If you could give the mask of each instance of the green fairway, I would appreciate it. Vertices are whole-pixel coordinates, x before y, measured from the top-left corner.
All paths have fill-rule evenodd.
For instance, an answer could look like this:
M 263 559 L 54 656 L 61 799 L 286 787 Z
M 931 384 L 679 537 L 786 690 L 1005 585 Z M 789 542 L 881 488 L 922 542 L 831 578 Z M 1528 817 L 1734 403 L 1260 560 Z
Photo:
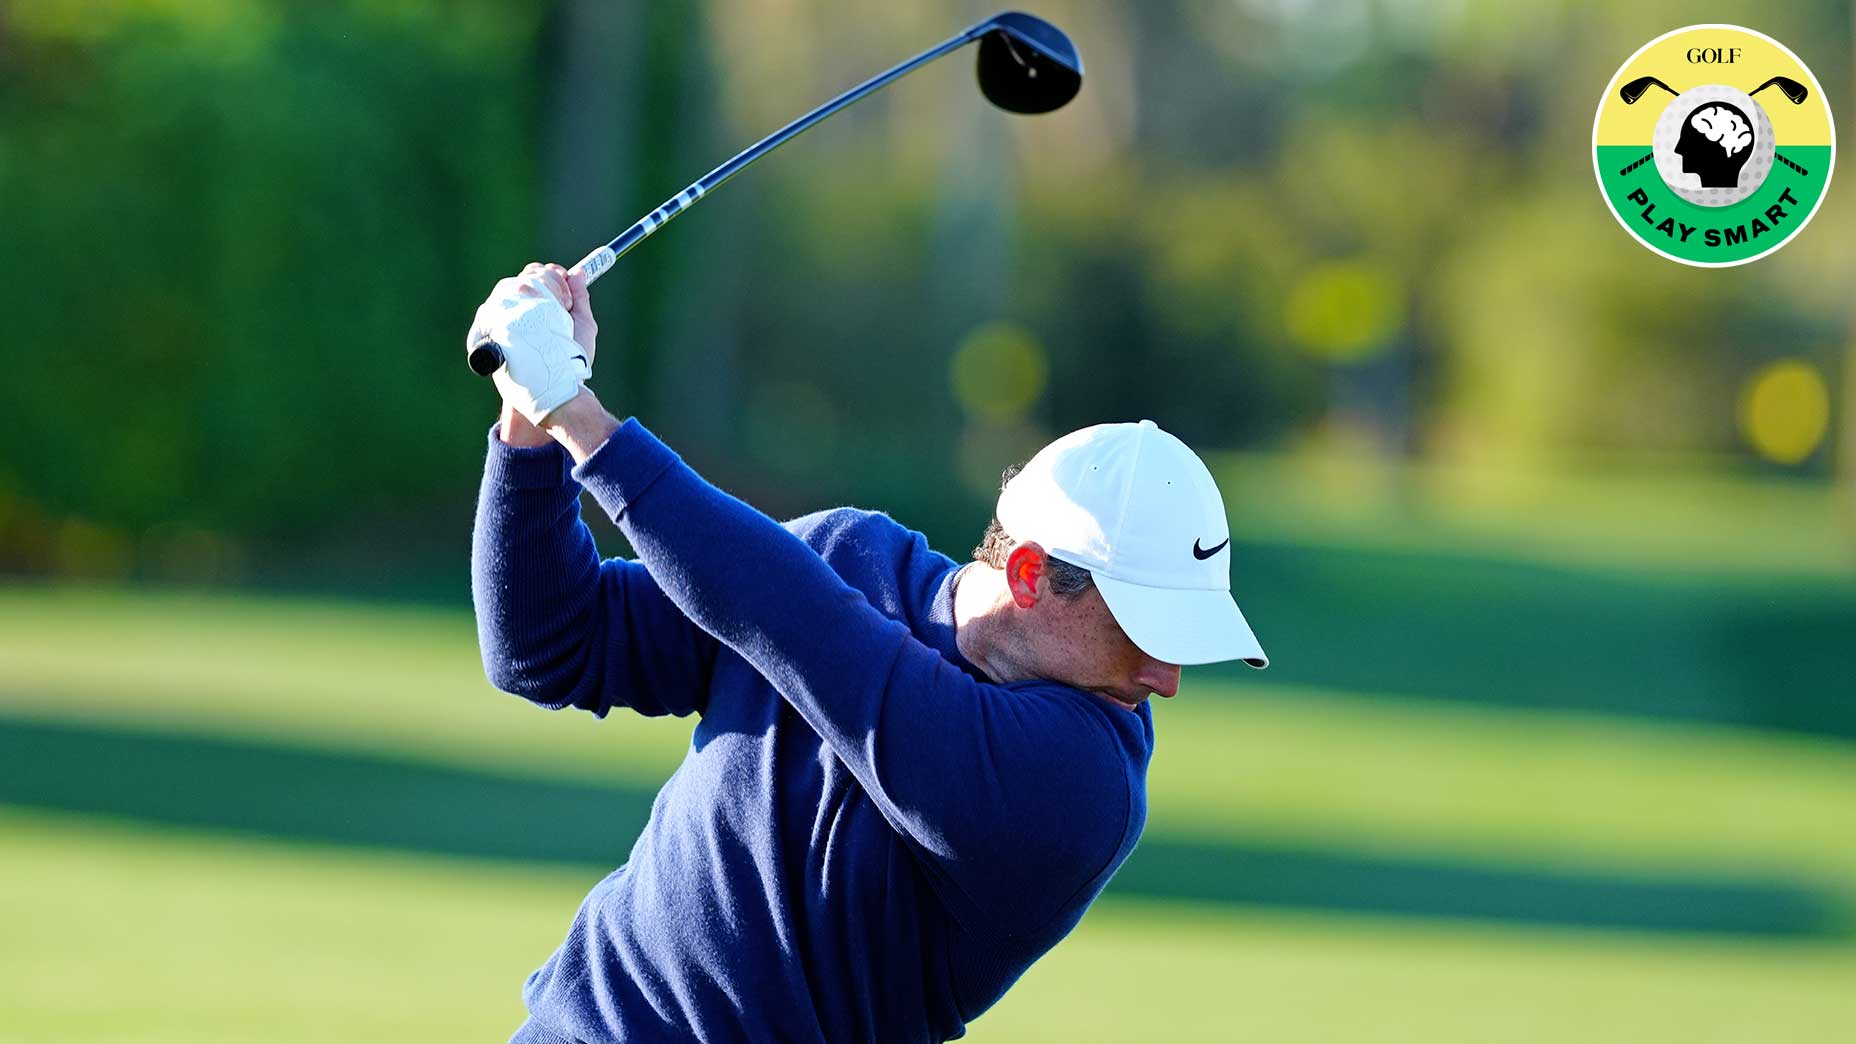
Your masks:
M 1856 898 L 1856 748 L 1834 741 L 1582 716 L 1259 689 L 1245 695 L 1194 689 L 1156 711 L 1157 752 L 1150 770 L 1151 829 L 1182 833 L 1247 834 L 1304 840 L 1336 836 L 1374 849 L 1453 849 L 1518 861 L 1598 860 L 1638 866 L 1693 863 L 1807 871 Z
M 153 595 L 69 587 L 0 589 L 0 708 L 90 721 L 171 725 L 209 734 L 237 735 L 487 766 L 656 783 L 675 770 L 694 722 L 622 715 L 604 723 L 580 711 L 549 714 L 494 690 L 483 677 L 471 615 L 465 612 L 239 596 L 178 593 Z
M 380 849 L 380 840 L 418 835 L 394 823 L 393 801 L 441 787 L 556 786 L 561 801 L 641 803 L 674 767 L 688 741 L 690 721 L 543 712 L 482 680 L 470 614 L 254 596 L 21 587 L 0 591 L 0 712 L 14 741 L 121 752 L 72 767 L 103 780 L 129 755 L 166 796 L 111 805 L 108 786 L 22 788 L 42 794 L 84 791 L 100 807 L 186 812 L 188 786 L 201 795 L 250 786 L 257 808 L 231 804 L 199 819 L 255 816 L 368 849 L 254 840 L 165 825 L 14 809 L 0 813 L 0 1040 L 103 1042 L 499 1040 L 521 1018 L 520 985 L 559 941 L 577 902 L 602 870 L 592 855 L 627 839 L 575 838 L 571 822 L 558 825 L 552 866 L 461 858 L 472 819 L 495 824 L 494 809 L 458 809 L 424 843 L 453 856 Z M 1173 863 L 1206 852 L 1260 863 L 1230 887 L 1279 889 L 1282 866 L 1333 873 L 1332 857 L 1364 861 L 1335 882 L 1369 896 L 1410 886 L 1428 860 L 1446 880 L 1461 866 L 1512 867 L 1516 881 L 1559 869 L 1704 881 L 1717 874 L 1795 883 L 1856 910 L 1856 749 L 1834 740 L 1659 722 L 1337 693 L 1188 676 L 1181 697 L 1155 706 L 1158 749 L 1150 774 L 1150 823 L 1127 888 L 1101 900 L 1079 929 L 971 1030 L 982 1041 L 1658 1041 L 1830 1040 L 1856 1016 L 1856 944 L 1824 941 L 1624 933 L 1165 901 Z M 262 804 L 290 792 L 328 797 L 344 786 L 401 786 L 381 817 Z M 192 781 L 188 757 L 249 777 Z M 1271 862 L 1305 845 L 1319 857 Z
M 598 875 L 217 838 L 0 810 L 0 915 L 9 943 L 0 949 L 0 1039 L 41 1042 L 172 1044 L 246 1040 L 443 1042 L 498 1039 L 521 1019 L 521 980 L 558 943 L 575 903 Z M 1066 1040 L 1473 1042 L 1629 1041 L 1634 1043 L 1832 1040 L 1856 1018 L 1856 949 L 1842 946 L 1650 939 L 1621 934 L 1418 925 L 1364 919 L 1226 912 L 1167 904 L 1106 900 L 969 1033 L 978 1042 Z
M 1180 698 L 1156 702 L 1157 753 L 1150 772 L 1150 835 L 1345 844 L 1365 851 L 1441 853 L 1533 865 L 1563 863 L 1780 872 L 1856 898 L 1856 748 L 1835 741 L 1724 729 L 1326 693 L 1197 679 L 1189 669 Z M 577 711 L 548 713 L 492 689 L 483 679 L 468 613 L 236 596 L 17 588 L 0 592 L 0 713 L 113 725 L 135 725 L 376 754 L 529 776 L 614 782 L 653 789 L 673 770 L 688 741 L 691 722 L 618 713 L 603 721 Z
M 1208 457 L 1224 489 L 1270 491 L 1267 497 L 1246 498 L 1231 522 L 1242 537 L 1352 547 L 1491 553 L 1508 559 L 1523 551 L 1528 559 L 1636 572 L 1652 570 L 1711 584 L 1734 582 L 1758 587 L 1782 576 L 1788 587 L 1847 585 L 1856 575 L 1856 558 L 1846 506 L 1833 487 L 1731 473 L 1700 460 L 1622 463 L 1562 461 L 1557 465 L 1532 468 L 1453 466 L 1334 454 L 1224 453 Z

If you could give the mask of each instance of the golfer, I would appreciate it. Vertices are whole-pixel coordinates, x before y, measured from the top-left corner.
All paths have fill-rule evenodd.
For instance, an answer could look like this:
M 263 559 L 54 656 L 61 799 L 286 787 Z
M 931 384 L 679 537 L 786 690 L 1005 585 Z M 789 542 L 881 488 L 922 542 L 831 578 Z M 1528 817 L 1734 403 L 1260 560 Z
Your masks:
M 916 1042 L 954 1039 L 1074 926 L 1135 845 L 1145 822 L 1145 774 L 1155 738 L 1148 695 L 1174 696 L 1183 664 L 1267 659 L 1229 593 L 1229 535 L 1222 499 L 1206 467 L 1185 445 L 1150 422 L 1090 426 L 1054 441 L 1007 481 L 976 559 L 960 566 L 884 513 L 842 507 L 779 523 L 705 481 L 635 418 L 620 422 L 581 383 L 592 374 L 596 329 L 583 278 L 539 263 L 497 284 L 471 328 L 504 346 L 508 365 L 494 376 L 505 406 L 492 430 L 473 537 L 473 593 L 484 667 L 494 685 L 545 707 L 700 716 L 684 761 L 662 789 L 626 863 L 592 888 L 558 949 L 525 983 L 528 1018 L 511 1039 L 549 1044 L 666 1041 Z M 614 520 L 639 558 L 601 560 L 578 511 L 584 488 Z

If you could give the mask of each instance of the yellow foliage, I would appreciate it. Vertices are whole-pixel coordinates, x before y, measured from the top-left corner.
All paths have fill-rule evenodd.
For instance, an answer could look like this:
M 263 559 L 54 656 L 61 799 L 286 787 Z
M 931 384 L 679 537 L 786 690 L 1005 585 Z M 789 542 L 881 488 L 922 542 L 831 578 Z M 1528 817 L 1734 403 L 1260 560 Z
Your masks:
M 1403 325 L 1405 318 L 1402 295 L 1395 276 L 1382 266 L 1359 260 L 1321 263 L 1309 269 L 1292 287 L 1284 305 L 1284 326 L 1289 335 L 1312 354 L 1339 362 L 1366 359 L 1384 347 Z
M 973 329 L 957 347 L 950 364 L 952 389 L 957 400 L 968 416 L 1004 423 L 1022 418 L 1042 394 L 1049 374 L 1045 349 L 1026 328 L 1007 322 L 990 322 Z
M 1785 464 L 1796 464 L 1809 457 L 1821 443 L 1829 423 L 1829 396 L 1824 380 L 1815 368 L 1803 361 L 1788 359 L 1769 364 L 1746 382 L 1739 402 L 1739 418 L 1742 434 L 1757 453 L 1766 459 Z

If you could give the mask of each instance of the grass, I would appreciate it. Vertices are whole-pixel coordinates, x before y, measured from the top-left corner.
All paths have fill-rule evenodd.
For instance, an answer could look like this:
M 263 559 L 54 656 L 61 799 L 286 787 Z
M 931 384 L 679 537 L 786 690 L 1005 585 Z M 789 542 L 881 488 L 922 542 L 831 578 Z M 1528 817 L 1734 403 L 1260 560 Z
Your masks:
M 0 814 L 0 914 L 9 942 L 0 949 L 0 972 L 10 984 L 0 995 L 0 1039 L 90 1042 L 392 1040 L 497 1039 L 493 1027 L 510 1031 L 521 1021 L 521 981 L 558 943 L 577 900 L 592 882 L 559 872 L 230 841 L 34 816 Z
M 1797 875 L 1856 898 L 1856 747 L 1813 738 L 1243 685 L 1191 678 L 1180 697 L 1156 707 L 1158 751 L 1150 772 L 1150 832 L 1181 836 L 1317 843 L 1388 852 L 1415 851 L 1526 863 L 1761 870 Z M 673 770 L 687 744 L 691 722 L 616 714 L 602 722 L 580 712 L 546 713 L 492 689 L 481 676 L 468 613 L 219 595 L 133 593 L 72 588 L 0 590 L 0 712 L 100 723 L 136 724 L 547 776 L 656 786 Z
M 1847 583 L 1856 578 L 1856 492 L 1824 481 L 1736 474 L 1707 459 L 1571 460 L 1530 465 L 1401 463 L 1367 453 L 1309 451 L 1300 453 L 1223 453 L 1207 457 L 1222 489 L 1233 492 L 1232 526 L 1241 539 L 1437 552 L 1475 553 L 1633 572 L 1655 570 L 1719 581 L 1763 581 L 1782 575 L 1788 582 Z M 1268 496 L 1243 497 L 1243 490 L 1268 490 Z
M 144 594 L 106 588 L 0 588 L 0 709 L 86 721 L 184 727 L 193 731 L 502 768 L 636 782 L 663 781 L 680 761 L 693 721 L 620 715 L 602 722 L 582 712 L 545 713 L 491 688 L 482 674 L 471 615 L 466 612 L 192 593 Z
M 362 1040 L 425 1041 L 496 1040 L 520 1021 L 520 982 L 558 943 L 571 911 L 596 874 L 226 839 L 0 809 L 0 915 L 9 943 L 0 950 L 0 1040 L 164 1044 L 254 1040 L 275 1044 Z M 1856 947 L 1701 940 L 1220 911 L 1158 903 L 1105 900 L 993 1010 L 974 1024 L 968 1039 L 984 1044 L 1024 1041 L 1370 1041 L 1378 1043 L 1628 1041 L 1637 1044 L 1836 1039 L 1856 1018 Z
M 521 1020 L 520 983 L 556 945 L 595 872 L 260 841 L 0 808 L 0 1041 L 171 1042 L 497 1039 Z M 1150 775 L 1150 837 L 1269 840 L 1398 854 L 1454 855 L 1526 865 L 1772 871 L 1856 899 L 1856 747 L 1802 737 L 1192 679 L 1183 695 L 1155 708 L 1160 747 Z M 1481 1042 L 1826 1040 L 1856 1020 L 1856 947 L 1283 913 L 1111 897 L 970 1031 L 981 1044 L 1050 1040 Z M 0 590 L 0 714 L 147 727 L 556 778 L 656 785 L 682 757 L 690 722 L 540 712 L 483 682 L 468 613 L 244 596 L 21 587 Z
M 1151 828 L 1165 833 L 1344 842 L 1367 849 L 1445 851 L 1537 864 L 1578 862 L 1640 867 L 1701 864 L 1804 872 L 1856 898 L 1856 748 L 1833 741 L 1691 725 L 1655 724 L 1578 715 L 1264 690 L 1246 695 L 1189 691 L 1156 713 L 1157 751 L 1150 770 Z
M 1848 985 L 1856 966 L 1856 951 L 1845 948 L 1658 940 L 1596 934 L 1381 923 L 1369 920 L 1217 912 L 1170 905 L 1104 902 L 1067 941 L 1038 963 L 995 1011 L 976 1023 L 973 1041 L 1036 1041 L 1301 1042 L 1403 1044 L 1500 1041 L 1509 1044 L 1816 1041 L 1838 1039 L 1856 1010 Z

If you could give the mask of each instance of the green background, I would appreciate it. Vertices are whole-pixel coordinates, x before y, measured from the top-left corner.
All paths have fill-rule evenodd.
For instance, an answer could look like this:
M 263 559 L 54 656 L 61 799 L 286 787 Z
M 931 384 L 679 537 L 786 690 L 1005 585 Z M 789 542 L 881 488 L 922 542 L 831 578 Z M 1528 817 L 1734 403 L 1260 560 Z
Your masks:
M 1045 3 L 1033 7 L 1073 35 L 1090 75 L 1072 107 L 1033 120 L 1003 116 L 973 97 L 969 54 L 925 68 L 787 146 L 644 244 L 596 286 L 601 400 L 643 419 L 708 477 L 779 518 L 842 503 L 884 509 L 962 559 L 989 519 L 1001 469 L 1082 424 L 1150 417 L 1202 454 L 1228 502 L 1236 594 L 1273 659 L 1269 671 L 1197 666 L 1158 708 L 1147 834 L 1083 924 L 970 1029 L 974 1041 L 1835 1041 L 1856 1019 L 1856 386 L 1849 194 L 1834 186 L 1807 230 L 1761 263 L 1713 273 L 1668 262 L 1621 234 L 1587 167 L 1594 93 L 1642 42 L 1694 19 L 1677 3 Z M 540 712 L 484 681 L 468 596 L 467 545 L 494 391 L 462 367 L 462 332 L 492 282 L 536 257 L 573 261 L 763 132 L 992 10 L 964 2 L 368 0 L 0 0 L 0 304 L 9 340 L 0 479 L 0 1042 L 500 1040 L 521 1020 L 520 984 L 560 941 L 581 896 L 619 861 L 690 740 L 690 722 Z M 1839 113 L 1852 99 L 1850 4 L 1721 7 L 1794 48 Z M 630 553 L 609 524 L 588 513 L 604 554 Z

